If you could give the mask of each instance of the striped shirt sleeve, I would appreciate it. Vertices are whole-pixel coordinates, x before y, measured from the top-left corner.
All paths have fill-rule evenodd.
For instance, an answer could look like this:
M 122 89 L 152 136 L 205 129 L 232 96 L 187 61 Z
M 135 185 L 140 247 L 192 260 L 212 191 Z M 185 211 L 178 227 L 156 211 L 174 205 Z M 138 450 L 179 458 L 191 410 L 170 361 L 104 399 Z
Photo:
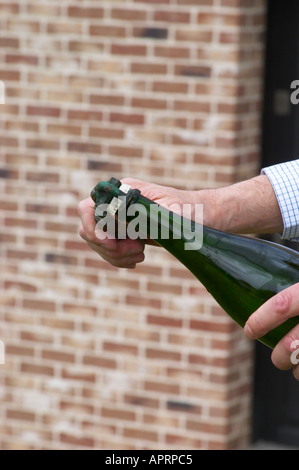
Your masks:
M 282 237 L 284 239 L 294 240 L 299 239 L 299 160 L 294 160 L 288 162 L 275 165 L 269 167 L 263 168 L 261 173 L 267 175 L 272 185 L 276 195 L 282 215 L 284 226 Z

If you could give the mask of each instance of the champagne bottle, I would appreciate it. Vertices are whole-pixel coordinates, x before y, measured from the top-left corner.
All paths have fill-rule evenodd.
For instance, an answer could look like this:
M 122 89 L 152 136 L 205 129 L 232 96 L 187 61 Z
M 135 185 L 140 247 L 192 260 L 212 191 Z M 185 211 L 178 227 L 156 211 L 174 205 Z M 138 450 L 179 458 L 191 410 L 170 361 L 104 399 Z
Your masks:
M 91 196 L 95 203 L 95 222 L 103 221 L 107 213 L 100 208 L 108 207 L 108 214 L 117 222 L 120 211 L 125 207 L 128 214 L 131 206 L 135 204 L 144 209 L 146 217 L 139 228 L 139 232 L 152 239 L 179 260 L 205 287 L 227 314 L 239 325 L 243 328 L 250 315 L 275 294 L 299 281 L 299 254 L 291 249 L 265 240 L 223 232 L 180 217 L 155 203 L 142 195 L 139 190 L 124 187 L 118 180 L 111 178 L 109 182 L 99 182 L 91 192 Z M 264 344 L 272 348 L 299 322 L 299 315 L 287 320 L 281 325 L 272 330 L 259 339 Z M 193 233 L 202 232 L 202 243 L 200 248 L 194 249 L 186 249 L 186 244 L 190 243 L 190 229 Z M 150 227 L 157 222 L 156 216 L 157 212 L 152 210 L 153 204 L 159 207 L 159 215 L 158 232 L 151 237 Z M 128 215 L 126 219 L 127 226 L 133 219 L 133 215 Z M 189 235 L 186 237 L 184 228 L 190 226 Z M 163 236 L 163 231 L 169 233 L 168 237 Z

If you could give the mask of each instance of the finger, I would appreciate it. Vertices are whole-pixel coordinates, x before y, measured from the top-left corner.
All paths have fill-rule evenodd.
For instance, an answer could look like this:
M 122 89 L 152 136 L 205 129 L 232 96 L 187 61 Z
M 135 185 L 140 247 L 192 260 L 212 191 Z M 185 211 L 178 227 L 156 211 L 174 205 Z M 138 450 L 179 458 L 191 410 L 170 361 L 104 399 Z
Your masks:
M 115 250 L 108 250 L 105 246 L 95 243 L 88 241 L 88 245 L 105 260 L 114 266 L 119 267 L 128 267 L 144 261 L 144 244 L 137 240 L 133 241 L 128 239 L 118 241 L 117 246 Z
M 116 246 L 116 240 L 110 237 L 106 234 L 98 229 L 96 229 L 96 224 L 94 216 L 94 203 L 90 197 L 81 201 L 78 205 L 78 213 L 81 219 L 82 226 L 79 230 L 79 235 L 86 241 L 91 241 L 95 243 L 99 242 L 103 246 L 110 250 L 115 250 Z M 104 237 L 99 235 L 104 234 Z
M 264 335 L 271 330 L 284 323 L 287 319 L 295 316 L 299 314 L 299 282 L 290 287 L 285 289 L 271 298 L 265 303 L 249 317 L 244 328 L 244 331 L 248 338 L 252 339 L 256 339 Z
M 124 239 L 111 239 L 107 238 L 107 239 L 92 241 L 94 240 L 88 240 L 93 246 L 93 248 L 97 248 L 102 252 L 107 254 L 109 256 L 117 258 L 118 257 L 128 257 L 136 255 L 141 253 L 144 251 L 145 243 L 140 240 L 133 240 L 128 238 Z
M 142 195 L 146 197 L 155 201 L 165 194 L 165 190 L 166 188 L 165 186 L 161 186 L 153 183 L 143 181 L 138 179 L 129 178 L 125 178 L 121 180 L 122 183 L 127 184 L 133 189 L 137 189 L 141 191 Z
M 289 369 L 293 367 L 297 369 L 296 373 L 299 379 L 299 371 L 297 367 L 299 363 L 299 325 L 297 325 L 281 340 L 273 350 L 272 353 L 271 359 L 274 365 L 279 369 L 284 370 Z
M 128 256 L 124 256 L 120 257 L 115 255 L 114 253 L 112 254 L 107 253 L 99 251 L 98 247 L 92 243 L 88 243 L 91 248 L 96 252 L 106 261 L 110 264 L 115 267 L 122 268 L 131 268 L 137 266 L 135 265 L 144 261 L 144 254 L 143 252 Z
M 94 216 L 94 203 L 91 198 L 88 198 L 81 201 L 78 206 L 78 213 L 81 219 L 82 226 L 86 236 L 89 239 L 94 239 L 95 237 L 95 228 L 96 224 Z
M 148 185 L 150 185 L 152 184 L 139 179 L 132 178 L 126 177 L 128 178 L 122 178 L 121 181 L 122 184 L 126 184 L 130 186 L 134 189 L 140 189 L 140 190 Z
M 95 245 L 100 249 L 104 251 L 112 252 L 117 250 L 117 240 L 112 238 L 107 237 L 109 236 L 99 238 L 95 232 L 92 232 L 86 233 L 85 229 L 82 225 L 79 230 L 79 234 L 85 241 L 89 243 L 93 243 Z

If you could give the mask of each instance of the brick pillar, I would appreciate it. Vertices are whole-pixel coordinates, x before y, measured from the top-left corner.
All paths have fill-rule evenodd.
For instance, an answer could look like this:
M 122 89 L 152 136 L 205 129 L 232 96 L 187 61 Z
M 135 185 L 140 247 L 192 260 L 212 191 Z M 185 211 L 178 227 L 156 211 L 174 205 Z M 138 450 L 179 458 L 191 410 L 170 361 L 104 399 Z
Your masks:
M 182 188 L 214 188 L 256 175 L 259 170 L 263 63 L 266 0 L 69 0 L 16 0 L 12 2 L 0 0 L 0 78 L 6 85 L 6 104 L 1 106 L 1 130 L 0 205 L 1 211 L 0 338 L 5 344 L 6 365 L 0 365 L 1 415 L 0 444 L 2 449 L 70 448 L 127 449 L 236 449 L 246 447 L 250 433 L 252 366 L 251 347 L 240 330 L 216 304 L 202 286 L 174 259 L 161 249 L 148 248 L 144 264 L 129 272 L 110 267 L 78 238 L 77 204 L 99 180 L 128 176 Z

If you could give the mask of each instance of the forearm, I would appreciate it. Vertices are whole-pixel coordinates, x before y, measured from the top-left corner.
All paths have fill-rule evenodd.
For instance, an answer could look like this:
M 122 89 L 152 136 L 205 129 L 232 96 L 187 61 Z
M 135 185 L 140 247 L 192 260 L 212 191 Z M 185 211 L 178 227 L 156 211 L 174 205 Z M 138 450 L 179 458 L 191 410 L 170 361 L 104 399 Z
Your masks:
M 204 224 L 223 231 L 243 234 L 250 233 L 282 233 L 283 229 L 283 222 L 278 202 L 272 186 L 267 176 L 261 175 L 252 179 L 214 190 L 212 195 L 207 192 L 203 194 L 203 198 Z

